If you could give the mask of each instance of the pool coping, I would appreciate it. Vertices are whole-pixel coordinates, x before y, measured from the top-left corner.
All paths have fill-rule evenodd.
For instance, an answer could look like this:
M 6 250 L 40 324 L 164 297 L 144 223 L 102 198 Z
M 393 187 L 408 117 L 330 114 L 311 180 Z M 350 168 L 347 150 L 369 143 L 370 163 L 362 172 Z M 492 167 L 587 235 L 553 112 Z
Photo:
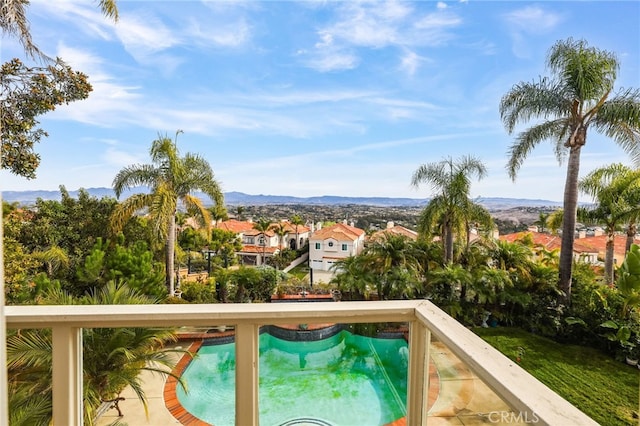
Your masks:
M 177 397 L 176 389 L 179 384 L 177 377 L 180 377 L 194 357 L 193 356 L 204 343 L 204 338 L 195 336 L 196 340 L 191 343 L 188 349 L 189 354 L 184 354 L 172 370 L 172 375 L 168 376 L 164 386 L 163 397 L 165 406 L 172 416 L 184 426 L 215 426 L 196 417 L 184 408 Z M 427 398 L 428 409 L 436 403 L 440 390 L 440 378 L 433 359 L 430 359 L 429 376 L 429 388 Z M 385 426 L 406 426 L 406 416 L 405 416 L 384 425 Z M 216 337 L 208 336 L 205 338 L 209 339 L 221 338 L 235 335 L 234 331 L 216 333 Z M 297 326 L 279 326 L 285 328 L 297 329 Z

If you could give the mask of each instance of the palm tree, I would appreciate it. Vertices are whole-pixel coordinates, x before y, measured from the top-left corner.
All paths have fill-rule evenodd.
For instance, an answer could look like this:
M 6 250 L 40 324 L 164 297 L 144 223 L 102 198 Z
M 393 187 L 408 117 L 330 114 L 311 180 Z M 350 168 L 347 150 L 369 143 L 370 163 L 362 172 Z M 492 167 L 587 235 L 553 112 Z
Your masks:
M 49 59 L 33 42 L 29 24 L 26 14 L 26 7 L 30 2 L 22 0 L 0 0 L 0 27 L 3 32 L 17 37 L 28 55 L 35 58 Z M 117 21 L 119 17 L 116 0 L 99 0 L 100 9 L 106 17 Z
M 439 162 L 423 164 L 414 172 L 412 179 L 412 185 L 417 187 L 422 183 L 430 183 L 437 194 L 431 200 L 422 213 L 420 219 L 420 232 L 428 235 L 432 233 L 435 226 L 440 226 L 445 252 L 445 262 L 450 264 L 453 260 L 453 237 L 456 232 L 460 235 L 466 231 L 464 227 L 475 205 L 470 199 L 470 176 L 475 176 L 479 179 L 483 178 L 487 173 L 485 166 L 477 159 L 471 156 L 465 156 L 456 161 L 449 157 Z
M 368 262 L 368 269 L 375 274 L 379 299 L 383 299 L 404 297 L 417 285 L 422 270 L 418 251 L 414 246 L 412 240 L 405 236 L 385 232 L 380 238 L 376 238 L 366 251 Z
M 538 227 L 541 233 L 545 233 L 546 231 L 548 221 L 549 217 L 549 213 L 539 212 L 539 215 L 538 220 L 532 223 Z
M 168 342 L 176 341 L 174 330 L 153 328 L 98 328 L 83 330 L 83 344 L 84 406 L 85 424 L 93 424 L 97 408 L 107 400 L 115 400 L 127 385 L 132 388 L 147 410 L 147 399 L 138 375 L 144 370 L 170 376 L 176 353 L 183 354 L 187 351 L 163 347 Z M 7 338 L 7 359 L 11 420 L 10 424 L 20 425 L 49 424 L 52 416 L 51 391 L 52 342 L 50 329 L 32 329 L 19 332 L 11 331 Z M 111 281 L 97 293 L 80 298 L 75 298 L 59 289 L 51 289 L 40 302 L 44 304 L 152 304 L 158 301 Z
M 281 253 L 282 251 L 282 245 L 285 235 L 286 237 L 287 231 L 286 223 L 280 222 L 279 223 L 273 224 L 269 227 L 269 229 L 274 231 L 274 233 L 278 236 L 279 250 Z
M 265 264 L 265 257 L 267 241 L 267 233 L 270 229 L 272 225 L 272 221 L 268 219 L 263 218 L 259 218 L 258 221 L 253 224 L 253 228 L 261 233 L 262 233 L 262 237 L 259 237 L 258 242 L 262 247 L 262 253 L 261 264 Z M 259 239 L 262 238 L 262 240 Z
M 632 218 L 638 215 L 640 211 L 638 204 L 628 204 L 626 194 L 637 192 L 640 187 L 640 171 L 634 171 L 620 162 L 594 170 L 578 182 L 580 190 L 593 198 L 597 205 L 592 208 L 578 208 L 578 215 L 591 223 L 598 224 L 604 224 L 605 231 L 607 236 L 605 252 L 605 277 L 607 284 L 612 284 L 614 280 L 614 241 L 617 228 L 630 217 Z
M 337 260 L 330 268 L 336 272 L 330 283 L 336 284 L 338 289 L 347 300 L 364 300 L 368 299 L 371 292 L 371 284 L 375 281 L 375 277 L 369 267 L 368 258 L 365 254 L 351 256 Z
M 559 288 L 564 293 L 560 302 L 570 304 L 574 237 L 578 196 L 578 184 L 581 148 L 586 144 L 588 130 L 592 128 L 612 139 L 636 160 L 640 160 L 640 89 L 628 89 L 611 96 L 619 65 L 614 54 L 588 46 L 586 41 L 569 39 L 555 42 L 550 50 L 547 59 L 547 65 L 552 74 L 553 78 L 542 78 L 537 82 L 522 82 L 516 85 L 501 99 L 500 108 L 501 119 L 510 135 L 517 125 L 538 117 L 545 120 L 519 133 L 509 150 L 510 158 L 507 165 L 509 175 L 514 180 L 522 163 L 537 145 L 544 140 L 552 141 L 557 158 L 562 161 L 568 153 L 568 159 L 563 204 L 564 210 L 561 253 L 559 272 Z
M 290 218 L 290 223 L 295 227 L 296 235 L 295 245 L 294 249 L 300 249 L 299 236 L 299 226 L 304 224 L 304 222 L 300 215 L 296 214 L 295 214 Z
M 68 267 L 70 263 L 69 256 L 65 250 L 57 245 L 54 244 L 45 250 L 37 250 L 32 253 L 35 259 L 43 262 L 45 266 L 47 275 L 49 278 L 53 278 L 53 274 L 62 267 Z
M 147 194 L 142 193 L 132 195 L 117 206 L 111 220 L 112 231 L 116 233 L 122 230 L 126 222 L 135 213 L 146 208 L 155 226 L 156 235 L 165 242 L 166 285 L 170 296 L 175 295 L 174 274 L 174 263 L 176 232 L 176 217 L 179 201 L 185 206 L 188 214 L 199 219 L 201 226 L 209 232 L 211 225 L 210 213 L 199 198 L 191 194 L 195 191 L 202 191 L 217 205 L 223 205 L 223 195 L 209 163 L 203 158 L 195 154 L 187 153 L 184 157 L 180 157 L 176 144 L 178 132 L 174 141 L 164 135 L 154 140 L 150 149 L 150 153 L 153 165 L 134 165 L 126 167 L 117 174 L 113 182 L 114 192 L 118 198 L 125 189 L 141 186 L 149 186 L 151 192 Z

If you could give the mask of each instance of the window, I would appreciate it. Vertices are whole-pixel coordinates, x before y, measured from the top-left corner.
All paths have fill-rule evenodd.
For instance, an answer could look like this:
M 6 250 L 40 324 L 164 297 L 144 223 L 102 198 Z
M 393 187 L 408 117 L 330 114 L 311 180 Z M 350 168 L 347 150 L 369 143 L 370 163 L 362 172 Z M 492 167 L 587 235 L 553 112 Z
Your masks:
M 321 243 L 317 242 L 315 244 L 315 248 L 316 250 L 320 250 L 321 248 Z
M 347 251 L 348 249 L 348 245 L 346 244 L 342 244 L 341 249 L 342 247 L 342 251 Z
M 258 243 L 260 246 L 264 246 L 266 245 L 266 241 L 264 237 L 259 237 L 258 242 Z
M 329 247 L 333 247 L 334 245 L 334 243 L 333 242 L 329 242 L 328 245 Z

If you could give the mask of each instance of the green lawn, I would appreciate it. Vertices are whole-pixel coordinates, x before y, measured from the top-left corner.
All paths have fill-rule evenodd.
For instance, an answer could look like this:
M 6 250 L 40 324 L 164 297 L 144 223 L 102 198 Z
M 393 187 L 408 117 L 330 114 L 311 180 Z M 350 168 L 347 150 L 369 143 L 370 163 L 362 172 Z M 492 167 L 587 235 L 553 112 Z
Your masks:
M 291 270 L 288 273 L 300 279 L 302 279 L 309 274 L 309 269 L 308 264 L 304 263 L 295 267 Z
M 496 328 L 476 328 L 472 330 L 494 347 L 511 359 L 516 360 L 520 348 L 524 349 L 520 364 L 524 369 L 599 423 L 606 426 L 621 425 L 638 425 L 638 419 L 634 417 L 638 411 L 639 399 L 639 384 L 640 370 L 613 359 L 594 349 L 577 346 L 560 344 L 548 339 L 513 328 L 500 327 Z

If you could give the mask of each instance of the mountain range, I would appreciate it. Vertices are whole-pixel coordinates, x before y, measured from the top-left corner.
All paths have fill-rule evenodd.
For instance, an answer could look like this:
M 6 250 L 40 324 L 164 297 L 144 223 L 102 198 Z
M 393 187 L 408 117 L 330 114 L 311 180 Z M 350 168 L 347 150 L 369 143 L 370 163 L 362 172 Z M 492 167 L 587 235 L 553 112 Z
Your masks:
M 353 197 L 328 195 L 309 197 L 298 197 L 282 195 L 254 195 L 234 191 L 224 193 L 226 205 L 236 206 L 287 204 L 327 205 L 361 205 L 398 207 L 407 206 L 423 206 L 430 202 L 428 198 L 419 199 L 415 198 L 373 197 Z M 549 200 L 490 197 L 481 197 L 473 200 L 490 210 L 498 210 L 516 207 L 558 207 L 563 203 Z M 9 202 L 16 202 L 23 205 L 33 205 L 37 199 L 48 200 L 61 200 L 61 191 L 41 191 L 2 191 L 2 200 Z M 110 188 L 88 188 L 84 189 L 88 194 L 96 198 L 115 197 L 114 191 Z M 135 193 L 146 192 L 146 188 L 124 192 L 119 198 L 123 199 Z M 210 199 L 200 192 L 197 196 L 201 197 L 206 205 L 212 205 Z M 68 191 L 71 197 L 77 197 L 80 190 L 75 191 Z

